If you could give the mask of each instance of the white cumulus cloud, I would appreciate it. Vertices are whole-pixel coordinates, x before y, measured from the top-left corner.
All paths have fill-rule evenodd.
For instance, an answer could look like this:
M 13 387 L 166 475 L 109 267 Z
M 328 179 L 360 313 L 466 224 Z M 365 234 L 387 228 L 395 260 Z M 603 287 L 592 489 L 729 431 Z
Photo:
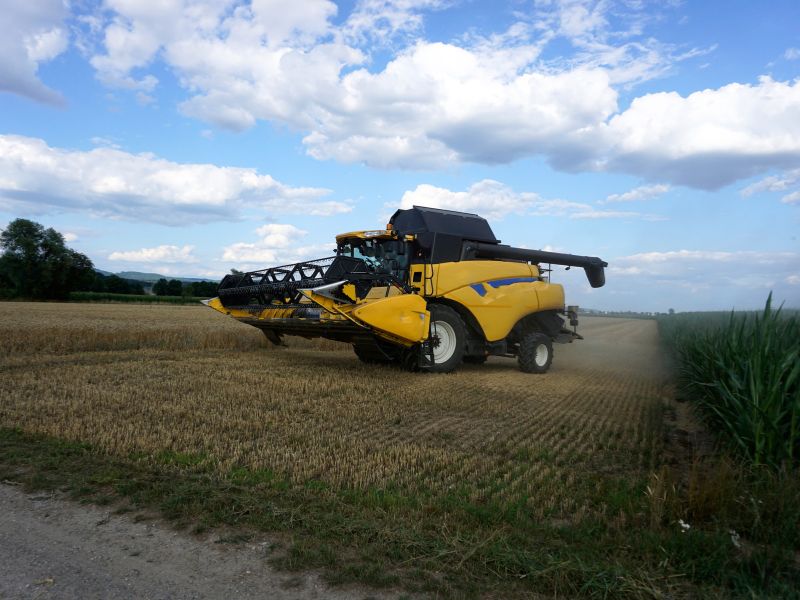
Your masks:
M 232 244 L 224 248 L 222 254 L 222 261 L 228 264 L 233 264 L 243 270 L 251 270 L 316 258 L 331 256 L 333 244 L 321 245 L 310 245 L 304 242 L 308 232 L 290 224 L 268 224 L 255 229 L 258 239 L 254 242 L 240 242 Z
M 184 114 L 233 130 L 244 130 L 263 120 L 282 124 L 302 134 L 307 153 L 319 159 L 361 163 L 383 168 L 438 168 L 465 163 L 498 164 L 529 157 L 544 157 L 557 169 L 611 171 L 632 174 L 657 184 L 677 184 L 712 190 L 772 170 L 800 168 L 800 81 L 778 81 L 766 76 L 755 82 L 733 83 L 684 95 L 667 91 L 634 96 L 628 108 L 620 105 L 618 93 L 669 72 L 675 64 L 714 50 L 675 46 L 655 39 L 646 29 L 671 8 L 630 1 L 621 6 L 601 0 L 539 0 L 518 11 L 505 31 L 484 34 L 471 30 L 442 42 L 424 38 L 425 15 L 455 5 L 449 0 L 361 0 L 344 16 L 332 0 L 174 0 L 158 3 L 106 0 L 100 9 L 74 18 L 83 25 L 77 40 L 104 84 L 131 90 L 143 102 L 157 101 L 158 73 L 168 68 L 189 96 L 178 107 Z M 43 0 L 37 3 L 12 3 L 9 32 L 0 46 L 0 86 L 41 99 L 55 98 L 35 77 L 36 65 L 61 53 L 67 44 L 61 0 Z M 569 52 L 543 52 L 554 44 L 567 44 Z M 344 207 L 330 204 L 323 212 L 336 212 Z
M 276 248 L 286 248 L 291 246 L 296 240 L 305 236 L 307 232 L 289 224 L 267 224 L 256 229 L 256 233 L 261 237 L 260 243 L 267 247 Z
M 646 94 L 635 99 L 629 108 L 620 111 L 617 88 L 660 76 L 676 63 L 711 50 L 677 48 L 658 42 L 644 32 L 649 21 L 659 19 L 641 3 L 627 3 L 624 10 L 613 10 L 609 3 L 595 1 L 537 2 L 504 32 L 483 36 L 472 33 L 445 44 L 420 37 L 425 13 L 452 5 L 442 0 L 361 0 L 345 19 L 328 0 L 303 3 L 303 10 L 287 0 L 257 0 L 239 5 L 230 0 L 176 0 L 151 10 L 125 0 L 108 0 L 111 18 L 104 30 L 104 51 L 92 59 L 102 80 L 125 87 L 153 88 L 156 79 L 140 71 L 160 59 L 175 71 L 191 97 L 180 105 L 183 113 L 238 131 L 263 120 L 281 122 L 305 134 L 303 140 L 311 157 L 383 167 L 437 168 L 462 162 L 505 163 L 528 156 L 543 156 L 558 168 L 570 170 L 611 170 L 639 175 L 647 179 L 713 189 L 767 170 L 800 164 L 799 84 L 763 78 L 756 84 L 732 84 L 683 96 L 672 92 Z M 400 33 L 411 36 L 378 68 L 369 53 L 386 46 L 375 40 Z M 558 38 L 568 40 L 575 51 L 568 59 L 542 60 L 542 49 Z M 623 30 L 613 30 L 611 22 L 624 24 Z
M 533 205 L 541 200 L 537 194 L 528 192 L 518 193 L 504 184 L 493 180 L 486 179 L 473 184 L 465 191 L 455 191 L 427 184 L 420 184 L 413 190 L 406 191 L 401 198 L 399 209 L 409 209 L 416 205 L 457 211 L 477 213 L 489 219 L 500 219 L 512 213 L 523 214 L 529 211 Z
M 607 291 L 631 293 L 632 297 L 645 298 L 648 291 L 658 290 L 662 311 L 671 306 L 684 310 L 691 310 L 701 306 L 707 309 L 729 309 L 734 307 L 752 309 L 763 306 L 769 292 L 774 292 L 774 299 L 779 303 L 785 301 L 788 306 L 797 307 L 800 297 L 794 282 L 800 282 L 800 254 L 794 252 L 734 250 L 683 250 L 646 252 L 610 259 L 607 271 Z
M 709 89 L 682 96 L 674 92 L 654 93 L 635 98 L 628 109 L 612 118 L 600 127 L 603 154 L 596 156 L 596 168 L 634 173 L 642 176 L 705 189 L 714 189 L 774 168 L 786 168 L 800 165 L 800 81 L 782 82 L 763 76 L 757 84 L 730 84 L 717 89 Z
M 533 192 L 517 192 L 501 182 L 486 179 L 472 184 L 466 191 L 455 191 L 427 184 L 420 184 L 413 190 L 406 191 L 401 198 L 399 208 L 408 209 L 414 205 L 476 213 L 488 219 L 501 219 L 511 214 L 525 215 L 566 217 L 576 219 L 628 218 L 650 220 L 660 220 L 661 216 L 628 211 L 613 211 L 597 209 L 590 204 L 558 199 L 546 199 Z
M 337 14 L 337 5 L 329 0 L 305 0 L 301 3 L 294 0 L 253 0 L 252 9 L 254 20 L 262 26 L 268 43 L 273 46 L 277 46 L 296 36 L 311 41 L 324 34 L 329 30 L 329 20 Z
M 640 186 L 623 193 L 609 195 L 603 203 L 628 202 L 652 199 L 664 194 L 670 190 L 670 186 L 663 184 L 650 185 Z
M 396 35 L 402 33 L 412 33 L 417 31 L 423 26 L 423 18 L 422 11 L 445 8 L 452 0 L 359 0 L 343 28 L 343 32 L 346 37 L 358 40 L 366 38 L 371 38 L 378 42 L 386 42 Z
M 196 258 L 193 254 L 194 247 L 190 245 L 186 245 L 181 247 L 173 245 L 162 245 L 152 248 L 142 248 L 138 250 L 112 252 L 108 257 L 109 260 L 139 263 L 189 263 L 196 262 Z
M 740 191 L 742 196 L 747 197 L 757 194 L 767 192 L 784 192 L 780 202 L 787 204 L 794 204 L 800 202 L 800 169 L 793 169 L 778 175 L 771 175 L 749 185 Z
M 781 202 L 787 204 L 795 204 L 800 203 L 800 189 L 791 193 L 787 194 L 782 197 Z
M 713 281 L 723 278 L 731 285 L 748 285 L 757 279 L 764 286 L 773 285 L 797 271 L 797 266 L 800 262 L 800 254 L 793 252 L 727 251 L 690 250 L 683 249 L 674 251 L 640 253 L 615 259 L 609 269 L 614 276 L 651 276 L 668 281 L 693 281 L 700 285 L 711 285 Z
M 352 210 L 348 203 L 321 199 L 330 191 L 319 188 L 289 186 L 251 168 L 225 167 L 211 164 L 177 163 L 147 153 L 133 154 L 107 146 L 84 151 L 50 147 L 42 139 L 0 134 L 0 207 L 10 211 L 37 213 L 60 211 L 88 211 L 111 217 L 170 224 L 237 218 L 244 207 L 275 213 L 297 213 L 317 215 L 329 215 Z
M 747 197 L 758 193 L 767 192 L 782 192 L 800 182 L 800 169 L 795 169 L 779 175 L 772 175 L 764 178 L 748 186 L 741 190 L 741 195 Z
M 0 90 L 25 96 L 37 101 L 52 104 L 62 104 L 64 100 L 62 96 L 42 83 L 37 74 L 39 65 L 51 60 L 65 51 L 68 45 L 68 36 L 64 23 L 67 13 L 66 4 L 60 0 L 38 0 L 34 2 L 19 1 L 4 2 L 2 7 L 3 21 L 3 33 L 0 37 Z

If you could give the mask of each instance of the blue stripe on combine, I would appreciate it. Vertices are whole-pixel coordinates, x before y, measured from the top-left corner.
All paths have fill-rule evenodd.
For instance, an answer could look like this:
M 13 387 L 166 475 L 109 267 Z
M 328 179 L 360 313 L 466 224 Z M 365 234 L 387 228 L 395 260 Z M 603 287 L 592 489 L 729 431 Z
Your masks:
M 479 284 L 472 284 L 469 286 L 481 296 L 485 296 L 487 292 L 483 284 L 481 283 L 477 283 Z
M 502 286 L 509 285 L 516 283 L 525 282 L 533 282 L 537 281 L 537 278 L 531 277 L 518 277 L 514 278 L 500 279 L 492 281 L 486 282 L 494 288 L 498 288 Z

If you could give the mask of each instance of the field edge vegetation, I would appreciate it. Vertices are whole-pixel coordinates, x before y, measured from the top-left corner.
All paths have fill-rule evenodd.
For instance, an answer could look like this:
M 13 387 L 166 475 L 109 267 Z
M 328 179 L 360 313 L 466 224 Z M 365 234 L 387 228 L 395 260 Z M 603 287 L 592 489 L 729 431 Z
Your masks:
M 785 577 L 794 587 L 790 597 L 797 597 L 800 589 L 800 311 L 774 307 L 770 293 L 762 311 L 742 312 L 681 313 L 657 316 L 662 342 L 673 361 L 679 397 L 714 436 L 716 443 L 714 455 L 703 460 L 696 457 L 689 478 L 666 484 L 655 479 L 656 486 L 668 505 L 667 496 L 681 488 L 687 500 L 682 522 L 710 520 L 720 526 L 730 525 L 729 532 L 737 546 L 750 553 L 755 546 L 763 552 L 765 562 L 757 561 L 762 576 Z M 691 481 L 699 469 L 707 473 L 703 486 Z M 735 526 L 735 511 L 750 517 Z M 757 597 L 767 591 L 756 588 L 751 592 Z
M 718 436 L 727 450 L 754 464 L 791 471 L 800 466 L 800 315 L 773 308 L 771 293 L 762 312 L 748 313 L 693 313 L 665 316 L 658 320 L 661 334 L 676 360 L 678 381 L 682 394 L 696 406 L 698 414 Z

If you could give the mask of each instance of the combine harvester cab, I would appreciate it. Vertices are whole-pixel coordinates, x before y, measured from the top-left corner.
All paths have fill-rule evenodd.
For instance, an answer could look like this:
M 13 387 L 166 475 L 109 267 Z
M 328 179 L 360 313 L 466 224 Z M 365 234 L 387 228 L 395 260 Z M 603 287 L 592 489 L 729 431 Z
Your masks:
M 606 263 L 599 258 L 515 248 L 499 243 L 486 220 L 477 215 L 416 206 L 395 212 L 385 230 L 359 231 L 338 235 L 336 256 L 224 277 L 218 289 L 218 297 L 205 303 L 212 308 L 262 330 L 273 344 L 283 344 L 283 335 L 320 337 L 352 344 L 359 359 L 368 363 L 399 363 L 408 368 L 448 373 L 463 363 L 483 363 L 489 355 L 517 357 L 522 371 L 541 374 L 549 369 L 553 356 L 553 342 L 566 343 L 582 338 L 577 333 L 577 306 L 565 307 L 563 286 L 549 282 L 541 263 L 582 267 L 592 287 L 604 286 Z M 568 318 L 572 329 L 566 329 L 563 314 Z

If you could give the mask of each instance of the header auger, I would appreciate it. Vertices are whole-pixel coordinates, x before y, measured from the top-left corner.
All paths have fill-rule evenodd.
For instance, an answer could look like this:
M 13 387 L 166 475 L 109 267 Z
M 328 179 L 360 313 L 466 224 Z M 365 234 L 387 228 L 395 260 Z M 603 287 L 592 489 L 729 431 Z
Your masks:
M 385 230 L 359 231 L 338 235 L 336 256 L 225 276 L 218 289 L 218 297 L 206 302 L 208 306 L 262 330 L 271 342 L 282 345 L 284 335 L 319 337 L 351 343 L 358 358 L 367 363 L 399 363 L 409 368 L 449 373 L 462 363 L 483 363 L 489 355 L 517 357 L 522 371 L 542 374 L 551 366 L 553 342 L 566 343 L 582 338 L 577 333 L 577 306 L 565 307 L 563 286 L 549 282 L 539 264 L 552 264 L 583 268 L 592 287 L 604 286 L 606 262 L 598 258 L 509 247 L 496 239 L 487 221 L 477 215 L 416 206 L 395 212 Z M 561 315 L 566 315 L 573 329 L 567 329 Z

